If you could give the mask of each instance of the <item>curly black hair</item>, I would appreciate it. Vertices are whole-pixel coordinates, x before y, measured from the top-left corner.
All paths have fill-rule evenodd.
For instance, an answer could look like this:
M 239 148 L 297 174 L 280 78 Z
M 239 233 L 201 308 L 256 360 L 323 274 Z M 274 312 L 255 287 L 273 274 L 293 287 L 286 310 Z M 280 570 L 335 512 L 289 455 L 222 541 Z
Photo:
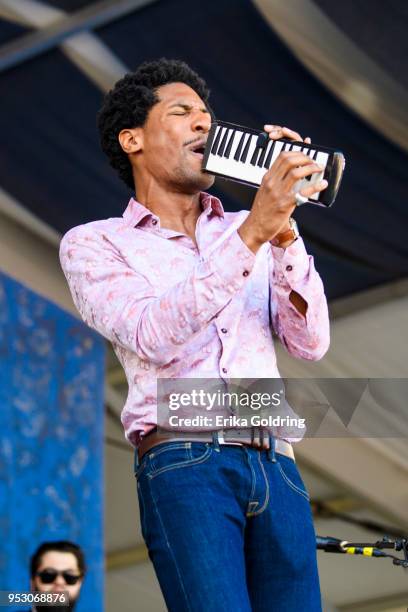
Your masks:
M 127 128 L 139 127 L 144 125 L 150 110 L 159 100 L 156 91 L 158 87 L 175 82 L 181 82 L 186 84 L 194 90 L 206 104 L 212 115 L 212 112 L 207 102 L 210 92 L 204 80 L 183 61 L 163 58 L 142 63 L 135 72 L 125 74 L 106 95 L 101 108 L 97 115 L 97 123 L 100 134 L 100 141 L 102 149 L 108 157 L 111 166 L 118 171 L 120 177 L 130 189 L 134 190 L 134 182 L 131 165 L 128 156 L 123 150 L 118 139 L 120 131 Z

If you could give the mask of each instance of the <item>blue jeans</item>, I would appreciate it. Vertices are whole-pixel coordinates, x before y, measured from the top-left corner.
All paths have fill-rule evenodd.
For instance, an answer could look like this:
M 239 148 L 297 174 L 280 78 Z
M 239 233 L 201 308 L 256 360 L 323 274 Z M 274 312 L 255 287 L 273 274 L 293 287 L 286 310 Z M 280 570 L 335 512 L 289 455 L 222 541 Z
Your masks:
M 142 533 L 169 612 L 320 612 L 321 605 L 314 530 L 309 502 L 309 497 L 294 461 L 282 455 L 243 446 L 227 446 L 210 443 L 179 441 L 161 443 L 146 453 L 139 464 L 136 453 L 135 463 Z

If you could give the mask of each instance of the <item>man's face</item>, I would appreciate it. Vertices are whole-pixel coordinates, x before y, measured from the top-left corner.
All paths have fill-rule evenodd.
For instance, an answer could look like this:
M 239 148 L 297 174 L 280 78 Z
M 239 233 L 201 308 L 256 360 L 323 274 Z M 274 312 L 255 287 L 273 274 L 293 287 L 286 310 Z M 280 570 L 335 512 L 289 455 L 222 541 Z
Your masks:
M 142 131 L 143 135 L 143 144 L 140 159 L 140 167 L 143 172 L 162 185 L 177 192 L 193 194 L 209 188 L 214 182 L 214 176 L 204 173 L 201 169 L 205 144 L 211 124 L 211 116 L 205 104 L 195 91 L 185 84 L 181 83 L 171 83 L 157 88 L 157 95 L 160 101 L 152 107 Z
M 50 551 L 42 555 L 40 563 L 37 571 L 37 575 L 31 580 L 31 587 L 33 591 L 39 591 L 45 593 L 59 593 L 64 591 L 68 593 L 70 602 L 77 601 L 82 583 L 82 576 L 75 584 L 71 585 L 67 584 L 64 578 L 61 574 L 63 572 L 73 576 L 80 576 L 77 560 L 74 554 L 69 552 Z M 51 583 L 43 582 L 47 577 L 46 573 L 50 574 L 57 574 Z M 41 575 L 44 571 L 43 580 Z

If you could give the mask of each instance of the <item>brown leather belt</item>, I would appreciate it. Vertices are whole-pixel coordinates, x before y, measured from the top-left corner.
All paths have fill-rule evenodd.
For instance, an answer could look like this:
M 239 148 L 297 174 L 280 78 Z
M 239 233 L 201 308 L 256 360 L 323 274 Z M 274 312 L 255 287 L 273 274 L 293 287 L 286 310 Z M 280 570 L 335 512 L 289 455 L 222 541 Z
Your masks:
M 138 446 L 138 457 L 140 461 L 144 454 L 156 445 L 167 442 L 185 441 L 211 443 L 217 441 L 221 445 L 241 445 L 250 446 L 259 449 L 269 449 L 269 435 L 259 427 L 254 427 L 246 430 L 240 429 L 233 429 L 191 434 L 188 432 L 178 432 L 174 434 L 169 434 L 158 433 L 156 429 L 150 432 L 144 437 Z M 285 440 L 274 438 L 274 449 L 276 453 L 284 455 L 295 460 L 294 452 L 291 444 Z

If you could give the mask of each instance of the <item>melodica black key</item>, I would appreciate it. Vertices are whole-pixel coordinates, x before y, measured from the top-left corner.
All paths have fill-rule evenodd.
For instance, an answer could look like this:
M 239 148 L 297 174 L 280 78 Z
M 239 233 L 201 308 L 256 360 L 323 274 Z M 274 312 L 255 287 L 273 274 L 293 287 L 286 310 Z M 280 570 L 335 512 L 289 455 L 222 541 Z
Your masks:
M 330 207 L 334 202 L 339 189 L 345 165 L 345 158 L 341 151 L 319 145 L 293 141 L 285 138 L 273 141 L 266 132 L 222 121 L 217 121 L 212 124 L 205 149 L 202 167 L 204 171 L 222 178 L 242 183 L 256 188 L 260 186 L 263 177 L 273 164 L 281 152 L 286 150 L 301 151 L 325 169 L 321 172 L 301 180 L 295 185 L 294 192 L 298 192 L 304 187 L 317 183 L 324 179 L 328 180 L 328 187 L 320 193 L 316 193 L 309 197 L 308 202 L 321 206 Z
M 267 134 L 265 133 L 261 133 L 258 137 L 255 149 L 251 159 L 251 164 L 254 165 L 256 164 L 260 154 L 265 153 L 266 149 L 266 146 L 264 134 Z

